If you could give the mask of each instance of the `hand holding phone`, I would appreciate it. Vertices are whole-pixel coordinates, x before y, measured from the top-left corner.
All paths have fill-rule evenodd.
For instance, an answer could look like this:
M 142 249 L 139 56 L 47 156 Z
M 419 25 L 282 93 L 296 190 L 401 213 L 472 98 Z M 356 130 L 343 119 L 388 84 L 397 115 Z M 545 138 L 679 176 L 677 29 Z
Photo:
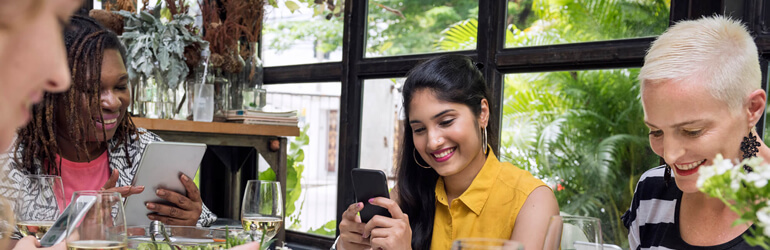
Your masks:
M 386 177 L 383 171 L 379 170 L 363 169 L 353 169 L 351 173 L 356 201 L 364 203 L 364 207 L 360 212 L 360 216 L 363 223 L 367 223 L 372 218 L 376 215 L 391 217 L 391 216 L 388 210 L 382 207 L 374 205 L 368 203 L 368 200 L 372 198 L 381 197 L 390 198 L 389 195 Z
M 96 203 L 96 196 L 79 196 L 77 200 L 70 203 L 52 226 L 40 240 L 41 247 L 50 247 L 59 243 L 65 239 L 66 235 L 72 232 L 77 224 L 84 218 L 88 210 Z M 68 220 L 76 223 L 69 225 Z M 73 216 L 74 220 L 69 218 Z

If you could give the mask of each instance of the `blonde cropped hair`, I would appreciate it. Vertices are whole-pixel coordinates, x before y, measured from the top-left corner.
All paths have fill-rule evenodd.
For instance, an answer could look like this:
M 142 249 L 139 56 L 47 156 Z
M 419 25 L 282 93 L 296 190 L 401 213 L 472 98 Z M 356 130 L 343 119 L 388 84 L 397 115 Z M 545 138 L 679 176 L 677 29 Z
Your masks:
M 678 22 L 657 38 L 647 53 L 644 64 L 640 71 L 639 77 L 642 91 L 645 85 L 658 83 L 667 80 L 689 80 L 700 81 L 716 99 L 724 101 L 733 112 L 738 111 L 743 104 L 748 94 L 753 91 L 761 88 L 761 71 L 759 66 L 758 51 L 753 39 L 741 21 L 719 16 L 698 19 Z

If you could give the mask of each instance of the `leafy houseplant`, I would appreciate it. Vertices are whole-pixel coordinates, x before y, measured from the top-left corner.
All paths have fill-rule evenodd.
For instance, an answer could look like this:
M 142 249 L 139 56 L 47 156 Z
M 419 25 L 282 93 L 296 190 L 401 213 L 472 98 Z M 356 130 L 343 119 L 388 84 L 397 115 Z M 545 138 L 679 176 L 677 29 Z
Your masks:
M 144 95 L 137 91 L 138 102 L 153 101 L 164 103 L 172 102 L 171 108 L 176 106 L 176 95 L 175 91 L 190 71 L 185 61 L 185 47 L 190 46 L 208 47 L 208 43 L 198 36 L 190 32 L 187 27 L 194 23 L 193 17 L 182 14 L 174 15 L 172 20 L 164 24 L 159 17 L 144 11 L 137 14 L 122 10 L 116 13 L 124 17 L 125 22 L 121 39 L 127 47 L 128 75 L 133 82 L 141 81 L 146 92 L 147 79 L 155 79 L 160 96 Z

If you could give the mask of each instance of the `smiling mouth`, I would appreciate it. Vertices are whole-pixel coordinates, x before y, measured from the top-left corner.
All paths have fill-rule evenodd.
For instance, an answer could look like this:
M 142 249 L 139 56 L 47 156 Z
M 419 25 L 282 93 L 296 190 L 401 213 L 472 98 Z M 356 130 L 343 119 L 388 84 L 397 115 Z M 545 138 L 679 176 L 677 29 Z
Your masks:
M 455 148 L 452 148 L 445 150 L 437 154 L 430 154 L 434 157 L 437 158 L 442 158 L 447 156 L 454 152 Z
M 117 118 L 113 118 L 115 119 L 108 119 L 103 121 L 99 119 L 96 120 L 96 122 L 103 124 L 113 124 L 117 122 Z
M 677 169 L 687 171 L 685 170 L 690 170 L 695 168 L 699 166 L 705 162 L 706 161 L 705 159 L 700 161 L 699 161 L 688 164 L 681 165 L 679 164 L 674 164 Z

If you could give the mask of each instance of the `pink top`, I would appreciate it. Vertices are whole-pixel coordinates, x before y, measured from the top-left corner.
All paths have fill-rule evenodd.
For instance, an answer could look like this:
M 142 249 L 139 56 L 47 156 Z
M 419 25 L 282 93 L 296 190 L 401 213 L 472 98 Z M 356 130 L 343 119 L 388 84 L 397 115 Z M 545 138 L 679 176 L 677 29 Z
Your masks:
M 70 202 L 75 191 L 88 190 L 99 190 L 102 188 L 109 178 L 110 171 L 107 150 L 97 158 L 89 162 L 74 162 L 61 158 L 61 174 L 67 206 Z M 56 161 L 60 161 L 59 157 L 58 155 Z

